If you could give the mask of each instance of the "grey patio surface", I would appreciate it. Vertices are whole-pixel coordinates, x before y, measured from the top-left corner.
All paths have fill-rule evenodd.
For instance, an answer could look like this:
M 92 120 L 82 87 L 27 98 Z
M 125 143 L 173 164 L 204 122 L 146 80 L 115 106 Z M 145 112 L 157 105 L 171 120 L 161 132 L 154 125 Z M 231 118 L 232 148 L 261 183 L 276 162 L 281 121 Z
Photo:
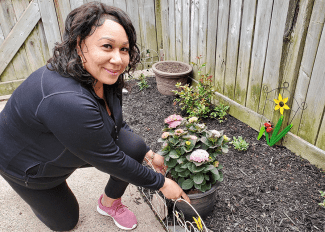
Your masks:
M 109 175 L 102 172 L 94 168 L 83 168 L 75 171 L 67 180 L 69 186 L 74 193 L 79 203 L 80 213 L 79 221 L 77 225 L 72 231 L 94 231 L 98 232 L 103 231 L 107 232 L 124 231 L 117 228 L 111 218 L 99 214 L 96 209 L 98 198 L 103 192 L 108 179 Z M 38 231 L 43 232 L 51 231 L 35 216 L 29 206 L 15 193 L 4 179 L 0 177 L 0 232 L 23 231 L 34 232 Z M 158 220 L 148 205 L 144 200 L 137 189 L 135 185 L 129 185 L 122 199 L 123 204 L 127 205 L 136 215 L 138 222 L 137 228 L 131 231 L 140 232 L 161 232 L 165 231 L 163 227 Z M 0 100 L 0 111 L 2 110 L 6 102 Z

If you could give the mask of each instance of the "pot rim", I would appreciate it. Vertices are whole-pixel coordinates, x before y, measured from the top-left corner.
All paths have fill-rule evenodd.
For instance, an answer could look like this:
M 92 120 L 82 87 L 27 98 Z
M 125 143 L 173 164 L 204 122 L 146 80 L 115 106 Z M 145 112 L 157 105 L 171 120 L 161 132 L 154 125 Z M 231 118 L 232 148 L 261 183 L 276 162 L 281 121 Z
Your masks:
M 185 75 L 191 72 L 192 72 L 192 66 L 186 63 L 180 61 L 168 60 L 166 61 L 161 61 L 157 62 L 151 66 L 153 67 L 152 68 L 153 72 L 158 74 L 163 75 L 176 76 Z M 157 65 L 162 63 L 166 63 L 167 62 L 178 63 L 184 65 L 188 67 L 188 70 L 184 72 L 174 73 L 163 72 L 163 71 L 157 69 L 156 67 Z
M 196 199 L 204 197 L 211 194 L 216 191 L 216 190 L 220 183 L 218 180 L 214 185 L 212 185 L 211 189 L 207 191 L 202 193 L 188 194 L 188 197 L 191 199 Z

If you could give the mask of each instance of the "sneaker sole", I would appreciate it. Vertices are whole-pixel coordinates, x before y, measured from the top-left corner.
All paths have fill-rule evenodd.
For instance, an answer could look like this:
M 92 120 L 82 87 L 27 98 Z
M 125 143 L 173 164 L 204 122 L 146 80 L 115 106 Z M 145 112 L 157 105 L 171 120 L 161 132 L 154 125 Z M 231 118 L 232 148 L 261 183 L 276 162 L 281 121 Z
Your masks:
M 128 228 L 121 225 L 110 215 L 106 213 L 106 212 L 99 208 L 99 206 L 97 206 L 97 209 L 98 213 L 102 214 L 100 215 L 108 216 L 112 218 L 116 226 L 121 229 L 126 230 L 132 230 L 136 228 L 137 226 L 137 224 L 133 225 L 133 227 L 132 228 Z

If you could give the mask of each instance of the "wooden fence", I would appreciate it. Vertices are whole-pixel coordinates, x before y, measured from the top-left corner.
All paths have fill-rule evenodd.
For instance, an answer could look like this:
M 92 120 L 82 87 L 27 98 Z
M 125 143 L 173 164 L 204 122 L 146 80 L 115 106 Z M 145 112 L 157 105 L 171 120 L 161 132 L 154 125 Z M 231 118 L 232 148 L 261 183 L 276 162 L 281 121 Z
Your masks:
M 195 62 L 197 56 L 202 55 L 203 61 L 207 63 L 205 72 L 213 74 L 218 100 L 227 102 L 232 105 L 230 113 L 258 131 L 264 120 L 277 121 L 279 113 L 274 111 L 273 99 L 277 97 L 279 92 L 290 99 L 288 104 L 292 110 L 285 111 L 285 125 L 291 122 L 294 126 L 288 138 L 297 135 L 317 149 L 325 150 L 325 65 L 323 65 L 325 58 L 325 0 L 151 0 L 102 0 L 101 2 L 119 7 L 127 12 L 131 18 L 137 31 L 139 44 L 141 51 L 163 49 L 166 60 L 177 60 L 187 62 Z M 50 55 L 55 42 L 61 39 L 64 21 L 68 12 L 88 1 L 82 0 L 2 0 L 0 6 L 0 96 L 9 94 L 33 71 L 45 64 Z M 299 144 L 287 138 L 283 144 L 295 150 L 300 149 Z M 290 86 L 285 91 L 277 89 L 286 85 Z M 266 93 L 265 88 L 269 91 L 275 89 L 272 93 Z

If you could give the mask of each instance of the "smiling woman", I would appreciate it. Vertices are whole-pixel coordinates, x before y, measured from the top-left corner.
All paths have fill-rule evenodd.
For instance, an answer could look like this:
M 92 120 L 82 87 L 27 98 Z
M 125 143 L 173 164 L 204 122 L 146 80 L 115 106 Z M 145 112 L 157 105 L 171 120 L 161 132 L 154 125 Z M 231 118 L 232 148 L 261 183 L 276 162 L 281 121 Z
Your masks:
M 84 67 L 97 81 L 94 87 L 96 94 L 102 98 L 103 98 L 103 84 L 111 85 L 115 83 L 120 75 L 122 74 L 129 63 L 129 44 L 127 35 L 123 27 L 118 23 L 112 20 L 108 19 L 103 24 L 103 25 L 96 29 L 93 34 L 86 38 L 81 45 L 81 47 L 77 47 L 78 54 L 83 62 Z
M 121 198 L 129 183 L 155 190 L 160 190 L 167 198 L 174 199 L 181 197 L 190 200 L 176 182 L 164 177 L 167 168 L 164 164 L 164 158 L 150 149 L 139 136 L 135 135 L 123 119 L 122 112 L 122 100 L 123 74 L 134 68 L 139 59 L 139 50 L 136 44 L 136 36 L 134 28 L 128 16 L 122 10 L 97 2 L 92 2 L 75 9 L 67 17 L 63 42 L 56 44 L 53 54 L 47 65 L 32 73 L 15 91 L 0 114 L 0 174 L 26 202 L 41 221 L 51 229 L 57 231 L 65 231 L 74 228 L 79 218 L 79 209 L 77 200 L 67 184 L 66 179 L 78 168 L 91 166 L 111 175 L 105 188 L 104 193 L 99 197 L 97 210 L 100 214 L 111 217 L 119 228 L 129 230 L 137 226 L 136 216 L 122 203 Z M 153 164 L 156 172 L 142 165 L 144 159 Z

